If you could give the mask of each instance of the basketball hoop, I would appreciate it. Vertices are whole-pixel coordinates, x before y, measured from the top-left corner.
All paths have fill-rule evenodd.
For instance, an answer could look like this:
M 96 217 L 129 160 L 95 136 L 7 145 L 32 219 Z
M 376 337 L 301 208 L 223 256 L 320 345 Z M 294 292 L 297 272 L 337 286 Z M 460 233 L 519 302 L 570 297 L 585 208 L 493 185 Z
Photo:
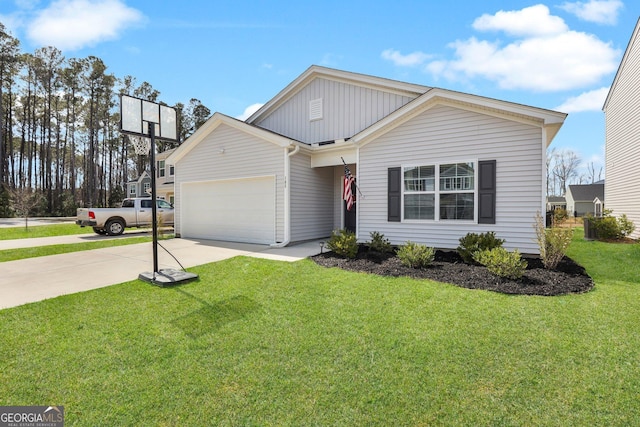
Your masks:
M 129 135 L 129 139 L 133 145 L 136 155 L 148 155 L 151 147 L 151 139 L 146 137 L 138 136 L 133 136 Z

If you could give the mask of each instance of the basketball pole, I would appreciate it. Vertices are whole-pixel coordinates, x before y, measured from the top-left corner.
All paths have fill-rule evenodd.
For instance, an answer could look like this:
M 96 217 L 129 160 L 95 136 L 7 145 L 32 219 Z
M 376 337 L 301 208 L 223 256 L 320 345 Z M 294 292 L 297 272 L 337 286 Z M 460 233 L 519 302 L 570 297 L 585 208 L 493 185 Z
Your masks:
M 152 223 L 153 245 L 153 267 L 154 277 L 159 272 L 158 263 L 158 252 L 157 248 L 158 244 L 158 235 L 157 212 L 157 202 L 156 179 L 155 150 L 155 124 L 148 121 L 148 131 L 151 142 L 150 153 L 151 188 L 152 192 L 151 196 L 152 200 Z

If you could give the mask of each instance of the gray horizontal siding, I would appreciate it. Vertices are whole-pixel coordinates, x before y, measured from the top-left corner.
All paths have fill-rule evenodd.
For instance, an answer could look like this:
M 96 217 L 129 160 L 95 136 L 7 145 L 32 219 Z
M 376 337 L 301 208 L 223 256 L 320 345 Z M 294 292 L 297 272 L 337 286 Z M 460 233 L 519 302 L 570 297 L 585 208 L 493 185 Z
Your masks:
M 469 232 L 495 231 L 499 237 L 506 239 L 505 247 L 519 250 L 524 253 L 538 253 L 533 225 L 536 212 L 540 211 L 543 205 L 542 184 L 543 180 L 542 129 L 537 127 L 447 106 L 436 106 L 361 148 L 359 167 L 360 187 L 365 197 L 360 199 L 359 236 L 360 240 L 367 240 L 371 231 L 383 232 L 394 244 L 402 244 L 409 240 L 437 247 L 455 249 L 459 243 L 458 239 Z M 468 161 L 473 160 L 497 160 L 496 224 L 474 224 L 450 221 L 430 222 L 387 222 L 387 168 L 395 166 Z
M 256 125 L 308 144 L 351 137 L 404 105 L 414 98 L 390 93 L 327 79 L 317 78 L 284 103 L 270 115 Z M 309 121 L 309 102 L 319 98 L 323 98 L 323 120 Z
M 625 214 L 638 226 L 632 237 L 640 239 L 640 171 L 640 106 L 640 88 L 637 83 L 640 79 L 640 41 L 637 37 L 631 43 L 628 49 L 626 61 L 618 76 L 615 88 L 610 97 L 605 116 L 606 130 L 606 165 L 605 204 L 607 209 L 611 209 L 614 215 Z
M 226 125 L 221 125 L 205 138 L 190 152 L 177 163 L 175 175 L 175 202 L 177 207 L 175 216 L 176 234 L 180 234 L 180 212 L 181 184 L 188 182 L 195 182 L 266 176 L 276 176 L 276 232 L 277 240 L 281 241 L 284 237 L 284 149 L 273 144 L 242 132 Z M 224 148 L 224 153 L 219 152 Z
M 333 228 L 333 210 L 334 200 L 333 167 L 319 168 L 311 168 L 310 156 L 305 153 L 299 153 L 291 157 L 290 169 L 291 173 L 290 201 L 291 211 L 291 241 L 295 242 L 326 237 L 330 235 Z

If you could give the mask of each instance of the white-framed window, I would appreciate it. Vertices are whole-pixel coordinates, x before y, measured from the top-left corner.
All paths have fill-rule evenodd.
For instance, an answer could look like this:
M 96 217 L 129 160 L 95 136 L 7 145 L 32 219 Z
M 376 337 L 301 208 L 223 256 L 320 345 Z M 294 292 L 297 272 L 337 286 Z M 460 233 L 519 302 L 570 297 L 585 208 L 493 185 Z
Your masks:
M 169 168 L 169 176 L 174 176 L 175 172 L 175 168 L 174 165 L 170 165 Z
M 143 193 L 146 194 L 150 194 L 150 190 L 151 186 L 150 182 L 144 182 L 143 185 L 144 190 Z
M 136 184 L 129 184 L 129 197 L 135 197 L 136 195 Z
M 165 160 L 162 160 L 158 161 L 158 177 L 164 177 L 165 175 Z
M 471 221 L 475 220 L 477 161 L 468 162 L 433 164 L 403 167 L 403 220 L 460 220 Z

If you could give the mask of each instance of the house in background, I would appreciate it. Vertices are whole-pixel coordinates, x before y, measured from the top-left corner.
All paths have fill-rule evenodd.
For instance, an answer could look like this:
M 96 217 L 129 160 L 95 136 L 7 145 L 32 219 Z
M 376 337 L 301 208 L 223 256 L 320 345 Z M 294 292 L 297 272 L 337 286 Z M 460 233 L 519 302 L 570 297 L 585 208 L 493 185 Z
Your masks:
M 157 198 L 165 200 L 173 204 L 174 200 L 174 166 L 166 164 L 166 159 L 172 154 L 175 149 L 170 149 L 155 155 L 156 165 L 156 190 Z M 149 171 L 145 171 L 135 180 L 129 181 L 126 186 L 127 188 L 127 197 L 131 198 L 136 197 L 151 197 L 151 177 Z
M 137 179 L 127 182 L 126 187 L 126 198 L 145 197 L 150 197 L 151 179 L 150 174 L 145 170 Z
M 569 185 L 566 195 L 566 199 L 567 211 L 570 216 L 581 217 L 589 214 L 597 216 L 601 216 L 604 205 L 605 197 L 605 185 L 603 180 L 593 184 L 579 185 Z
M 479 96 L 321 67 L 313 65 L 244 122 L 217 112 L 173 153 L 166 162 L 175 166 L 176 236 L 281 245 L 329 236 L 333 229 L 353 228 L 361 242 L 368 241 L 373 230 L 382 233 L 394 244 L 403 244 L 409 240 L 436 247 L 454 249 L 465 234 L 492 231 L 506 240 L 505 247 L 527 253 L 538 253 L 534 226 L 536 213 L 545 212 L 545 152 L 567 116 L 563 113 Z M 348 211 L 343 195 L 344 161 L 357 181 L 356 204 Z
M 616 216 L 624 214 L 636 225 L 636 230 L 630 237 L 636 239 L 640 238 L 640 166 L 640 24 L 638 20 L 604 104 L 605 122 L 606 195 L 607 208 Z
M 547 198 L 547 212 L 552 211 L 558 208 L 565 209 L 566 211 L 567 207 L 567 202 L 565 197 L 559 196 L 550 196 L 548 197 Z

